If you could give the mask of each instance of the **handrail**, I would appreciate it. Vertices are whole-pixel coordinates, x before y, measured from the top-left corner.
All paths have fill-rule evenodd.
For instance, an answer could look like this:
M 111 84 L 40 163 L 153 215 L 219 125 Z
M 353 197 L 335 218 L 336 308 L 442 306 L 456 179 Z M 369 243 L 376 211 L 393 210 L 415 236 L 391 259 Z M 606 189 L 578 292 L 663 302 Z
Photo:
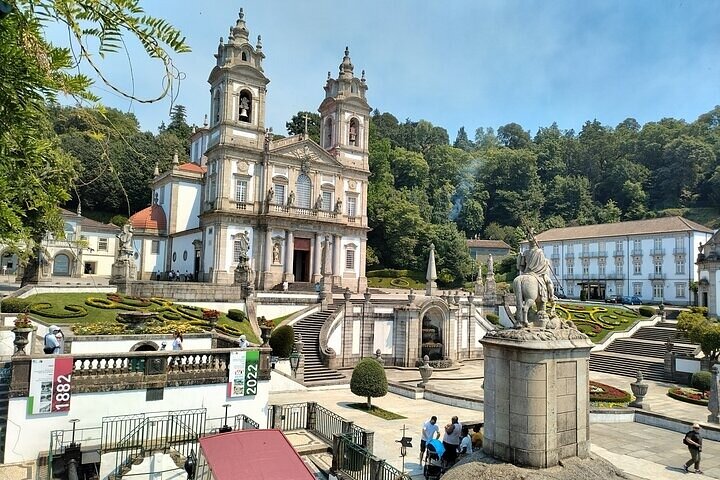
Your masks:
M 303 309 L 297 311 L 291 314 L 278 325 L 276 327 L 287 325 L 292 325 L 303 318 L 319 311 L 322 305 L 316 303 L 309 306 Z
M 319 334 L 319 353 L 322 363 L 329 368 L 334 369 L 334 365 L 331 366 L 338 354 L 328 345 L 328 340 L 334 326 L 344 317 L 345 309 L 345 305 L 340 305 L 332 314 L 328 316 L 323 324 Z

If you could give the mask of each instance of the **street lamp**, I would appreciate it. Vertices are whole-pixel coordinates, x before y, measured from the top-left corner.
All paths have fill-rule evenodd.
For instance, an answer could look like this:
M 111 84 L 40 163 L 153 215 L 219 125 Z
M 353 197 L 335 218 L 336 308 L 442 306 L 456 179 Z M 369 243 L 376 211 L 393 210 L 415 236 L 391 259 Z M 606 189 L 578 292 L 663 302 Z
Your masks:
M 407 454 L 407 448 L 412 448 L 412 438 L 405 436 L 406 432 L 406 427 L 404 424 L 402 430 L 403 434 L 400 440 L 396 440 L 396 443 L 401 443 L 400 451 L 400 455 L 402 458 L 402 472 L 405 473 L 405 458 Z
M 75 446 L 75 437 L 76 423 L 79 422 L 79 419 L 75 418 L 68 421 L 72 424 L 72 437 L 71 441 L 70 446 Z
M 301 356 L 298 352 L 294 351 L 290 354 L 289 358 L 291 369 L 293 373 L 293 376 L 296 376 L 297 369 L 298 369 Z
M 227 423 L 228 408 L 230 407 L 230 403 L 225 403 L 227 404 L 222 405 L 225 409 L 224 421 L 224 425 L 219 429 L 219 433 L 224 433 L 232 431 L 232 429 Z

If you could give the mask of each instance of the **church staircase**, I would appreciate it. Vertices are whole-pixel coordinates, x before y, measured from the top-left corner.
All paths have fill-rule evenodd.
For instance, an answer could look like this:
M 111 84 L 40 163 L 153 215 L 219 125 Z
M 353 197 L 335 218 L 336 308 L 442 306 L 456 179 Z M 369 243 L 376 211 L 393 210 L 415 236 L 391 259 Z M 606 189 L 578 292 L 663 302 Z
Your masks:
M 691 343 L 683 333 L 678 331 L 676 321 L 666 320 L 649 327 L 642 327 L 629 338 L 613 340 L 603 351 L 592 353 L 590 359 L 590 370 L 594 371 L 631 377 L 635 377 L 639 369 L 647 380 L 664 381 L 664 359 L 667 341 L 673 342 L 673 351 L 679 354 L 694 355 L 699 351 L 699 346 Z
M 320 345 L 319 338 L 322 327 L 326 320 L 334 314 L 335 307 L 331 304 L 327 309 L 311 314 L 292 325 L 296 335 L 301 335 L 303 343 L 304 369 L 304 384 L 307 386 L 315 386 L 347 383 L 347 378 L 338 371 L 329 369 L 324 365 L 320 355 Z

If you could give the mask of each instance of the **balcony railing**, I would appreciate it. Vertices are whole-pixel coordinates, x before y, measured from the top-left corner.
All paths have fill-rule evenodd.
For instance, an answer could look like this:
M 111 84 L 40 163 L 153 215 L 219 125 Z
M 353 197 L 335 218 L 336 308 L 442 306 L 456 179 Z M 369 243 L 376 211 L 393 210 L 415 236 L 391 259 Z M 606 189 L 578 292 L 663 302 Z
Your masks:
M 648 279 L 651 280 L 663 280 L 666 278 L 666 274 L 664 273 L 652 273 L 648 274 Z
M 624 254 L 623 250 L 615 250 L 613 254 L 614 257 L 623 257 L 624 255 Z
M 642 256 L 643 254 L 643 250 L 641 249 L 635 249 L 635 248 L 631 250 L 631 255 L 634 256 Z
M 574 257 L 575 257 L 573 252 L 566 252 L 565 257 L 567 259 L 574 259 Z
M 252 212 L 254 209 L 254 204 L 252 203 L 246 202 L 234 201 L 237 210 L 240 210 Z
M 678 248 L 674 248 L 673 250 L 673 254 L 676 255 L 682 255 L 686 254 L 686 250 L 684 247 L 680 247 Z
M 663 248 L 654 248 L 650 250 L 650 255 L 653 256 L 661 256 L 665 255 L 665 249 Z

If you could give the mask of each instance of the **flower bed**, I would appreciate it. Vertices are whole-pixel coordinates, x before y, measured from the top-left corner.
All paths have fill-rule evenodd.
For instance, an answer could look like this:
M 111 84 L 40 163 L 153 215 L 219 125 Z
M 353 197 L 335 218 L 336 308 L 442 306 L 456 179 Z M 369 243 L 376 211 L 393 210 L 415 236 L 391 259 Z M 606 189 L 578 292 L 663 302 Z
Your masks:
M 703 392 L 694 388 L 684 387 L 673 387 L 668 390 L 668 394 L 671 398 L 693 404 L 707 406 L 709 397 L 709 392 Z
M 589 386 L 590 402 L 619 403 L 627 403 L 631 401 L 632 397 L 630 393 L 600 382 L 590 381 Z
M 610 307 L 602 305 L 588 304 L 560 303 L 555 306 L 557 315 L 566 320 L 571 320 L 584 333 L 590 337 L 595 342 L 600 342 L 610 331 L 623 330 L 642 318 L 634 311 L 625 307 Z

